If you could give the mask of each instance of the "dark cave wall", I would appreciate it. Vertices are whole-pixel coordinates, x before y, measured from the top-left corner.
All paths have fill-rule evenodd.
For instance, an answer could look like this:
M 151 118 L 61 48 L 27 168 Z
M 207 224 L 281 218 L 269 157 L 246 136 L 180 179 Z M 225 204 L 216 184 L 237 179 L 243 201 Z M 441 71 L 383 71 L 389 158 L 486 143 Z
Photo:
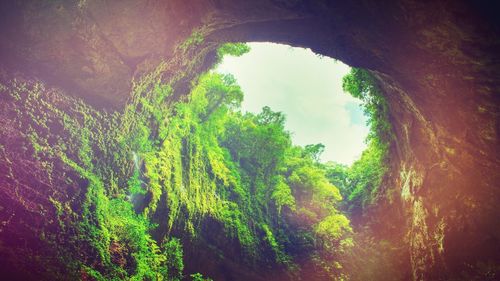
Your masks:
M 409 254 L 406 267 L 414 280 L 484 279 L 498 270 L 500 229 L 496 207 L 500 201 L 498 189 L 500 164 L 498 148 L 500 74 L 499 41 L 499 26 L 491 12 L 495 7 L 487 1 L 474 4 L 460 1 L 375 1 L 218 1 L 168 1 L 2 1 L 0 26 L 3 36 L 0 49 L 2 70 L 12 76 L 20 75 L 40 79 L 52 86 L 61 88 L 70 96 L 80 97 L 100 110 L 121 109 L 128 99 L 134 79 L 152 71 L 163 60 L 167 65 L 162 78 L 166 81 L 176 80 L 176 94 L 181 95 L 187 93 L 190 80 L 213 61 L 213 50 L 220 41 L 271 41 L 310 48 L 317 53 L 339 59 L 352 66 L 368 68 L 378 77 L 390 105 L 390 116 L 395 132 L 394 146 L 391 152 L 391 171 L 380 200 L 366 216 L 366 221 L 381 236 L 404 245 Z M 8 221 L 10 205 L 15 204 L 21 209 L 30 209 L 23 202 L 31 200 L 41 205 L 47 204 L 45 195 L 33 199 L 26 193 L 32 186 L 23 186 L 17 196 L 6 196 L 13 185 L 7 173 L 1 173 L 2 221 Z M 0 161 L 7 162 L 7 154 L 23 160 L 27 157 L 7 145 L 17 133 L 5 129 L 15 119 L 15 115 L 5 115 L 0 142 L 7 150 Z M 194 32 L 205 37 L 204 42 L 183 48 L 182 43 Z M 29 231 L 17 232 L 19 224 L 9 222 L 3 226 L 28 237 Z M 20 181 L 27 175 L 14 175 Z M 36 220 L 45 220 L 41 214 Z

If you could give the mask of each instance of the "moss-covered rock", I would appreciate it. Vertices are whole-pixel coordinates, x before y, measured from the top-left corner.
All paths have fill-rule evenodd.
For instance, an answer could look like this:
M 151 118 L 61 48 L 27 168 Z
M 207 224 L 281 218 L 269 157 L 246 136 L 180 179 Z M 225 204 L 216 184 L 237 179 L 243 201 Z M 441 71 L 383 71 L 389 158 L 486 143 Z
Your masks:
M 396 246 L 388 260 L 401 269 L 403 278 L 419 280 L 474 279 L 485 280 L 498 278 L 499 229 L 497 208 L 499 200 L 498 123 L 499 102 L 498 29 L 493 8 L 481 2 L 453 1 L 422 2 L 408 1 L 212 1 L 191 0 L 183 1 L 4 1 L 0 4 L 1 55 L 0 112 L 0 270 L 19 279 L 83 279 L 100 276 L 92 268 L 108 276 L 141 276 L 140 270 L 127 272 L 119 269 L 124 264 L 138 265 L 142 257 L 163 247 L 150 240 L 139 241 L 135 249 L 124 247 L 123 237 L 113 237 L 121 222 L 108 223 L 114 215 L 105 211 L 111 206 L 129 215 L 131 230 L 145 232 L 148 227 L 141 218 L 132 216 L 131 207 L 108 199 L 117 197 L 129 183 L 134 171 L 133 151 L 153 151 L 158 144 L 149 142 L 159 135 L 163 120 L 151 113 L 168 114 L 171 104 L 190 92 L 191 81 L 217 60 L 216 46 L 226 41 L 270 41 L 311 48 L 319 54 L 334 57 L 354 66 L 367 68 L 377 77 L 388 104 L 389 118 L 395 133 L 394 145 L 389 154 L 391 161 L 379 198 L 360 223 L 369 226 L 370 235 Z M 95 236 L 83 244 L 67 240 L 65 234 L 78 235 L 82 230 Z M 154 187 L 155 176 L 151 174 L 149 202 L 160 202 L 162 198 Z M 147 171 L 153 171 L 154 161 L 144 156 L 140 161 Z M 152 206 L 134 206 L 152 212 L 156 207 Z M 161 254 L 152 253 L 161 265 Z M 371 241 L 375 248 L 383 244 Z M 167 103 L 160 98 L 168 94 Z M 150 242 L 148 249 L 140 248 Z

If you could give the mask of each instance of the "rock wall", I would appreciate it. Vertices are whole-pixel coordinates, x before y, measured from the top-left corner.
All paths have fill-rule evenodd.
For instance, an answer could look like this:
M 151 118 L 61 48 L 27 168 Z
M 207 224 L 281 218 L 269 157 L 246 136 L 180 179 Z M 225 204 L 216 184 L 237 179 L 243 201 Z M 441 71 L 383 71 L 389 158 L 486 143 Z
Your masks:
M 214 48 L 223 41 L 269 41 L 310 48 L 319 54 L 339 59 L 350 65 L 369 69 L 378 77 L 390 105 L 390 118 L 395 130 L 394 146 L 391 152 L 391 170 L 379 202 L 367 216 L 367 222 L 380 236 L 403 245 L 409 256 L 407 261 L 408 275 L 415 280 L 492 280 L 499 275 L 500 231 L 497 206 L 500 201 L 499 123 L 500 27 L 496 20 L 494 1 L 467 2 L 463 1 L 290 1 L 268 0 L 246 1 L 223 0 L 121 1 L 82 1 L 3 1 L 0 5 L 0 28 L 2 35 L 0 46 L 0 62 L 3 76 L 37 79 L 60 89 L 68 96 L 82 99 L 99 111 L 121 110 L 129 99 L 135 81 L 165 62 L 161 79 L 175 82 L 174 91 L 179 98 L 188 91 L 190 81 L 214 61 Z M 25 237 L 27 242 L 37 239 L 23 221 L 16 221 L 16 212 L 29 212 L 33 220 L 42 224 L 55 215 L 37 211 L 36 206 L 47 206 L 48 192 L 57 187 L 61 196 L 78 186 L 51 183 L 43 186 L 43 178 L 22 185 L 22 181 L 42 170 L 15 146 L 17 136 L 26 139 L 22 127 L 12 126 L 17 114 L 11 111 L 11 101 L 2 97 L 1 168 L 0 187 L 2 247 L 8 247 L 10 237 Z M 12 168 L 12 159 L 16 159 L 16 166 Z

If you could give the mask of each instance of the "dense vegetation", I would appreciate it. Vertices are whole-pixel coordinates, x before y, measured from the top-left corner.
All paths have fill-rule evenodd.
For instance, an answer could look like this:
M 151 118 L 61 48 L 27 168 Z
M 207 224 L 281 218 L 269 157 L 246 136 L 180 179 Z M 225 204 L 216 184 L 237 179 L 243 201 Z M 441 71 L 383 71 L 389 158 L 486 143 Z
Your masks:
M 352 230 L 349 219 L 339 209 L 343 197 L 347 199 L 343 206 L 352 212 L 360 210 L 375 198 L 386 168 L 384 164 L 390 129 L 387 122 L 387 108 L 372 77 L 366 71 L 354 69 L 344 80 L 345 90 L 364 101 L 366 113 L 370 116 L 371 133 L 368 139 L 369 147 L 351 168 L 332 163 L 322 164 L 317 161 L 324 147 L 320 144 L 301 147 L 292 145 L 290 135 L 284 128 L 285 116 L 265 106 L 259 114 L 241 113 L 240 109 L 243 93 L 232 76 L 208 72 L 197 78 L 188 99 L 171 103 L 172 88 L 159 79 L 163 65 L 159 65 L 157 71 L 135 82 L 133 96 L 123 113 L 98 112 L 80 101 L 71 100 L 54 92 L 47 92 L 42 84 L 14 80 L 7 85 L 0 85 L 9 99 L 24 102 L 23 108 L 13 108 L 20 117 L 19 125 L 30 142 L 20 146 L 46 169 L 49 181 L 63 181 L 80 187 L 73 198 L 59 198 L 54 194 L 50 200 L 58 218 L 56 223 L 40 230 L 39 236 L 53 248 L 60 260 L 47 259 L 44 275 L 56 279 L 67 278 L 105 280 L 207 280 L 193 266 L 186 272 L 185 256 L 187 248 L 199 247 L 199 251 L 219 252 L 217 263 L 231 259 L 246 267 L 260 269 L 262 276 L 268 271 L 280 272 L 289 278 L 306 280 L 343 279 L 345 275 L 342 255 L 353 246 Z M 227 54 L 240 55 L 249 50 L 245 44 L 224 44 L 217 52 L 218 59 Z M 226 243 L 210 243 L 225 236 Z M 66 269 L 53 268 L 61 262 Z M 199 270 L 211 271 L 201 264 Z M 28 259 L 40 259 L 27 254 Z M 82 260 L 81 253 L 89 257 Z
M 383 177 L 388 170 L 387 166 L 389 146 L 393 137 L 388 115 L 388 106 L 380 90 L 374 77 L 366 70 L 353 68 L 350 73 L 343 78 L 343 90 L 354 97 L 362 100 L 364 112 L 368 117 L 369 133 L 366 140 L 368 147 L 362 154 L 361 158 L 354 163 L 349 167 L 339 164 L 331 162 L 326 164 L 327 175 L 330 181 L 340 189 L 342 195 L 345 199 L 344 205 L 351 215 L 360 215 L 366 207 L 374 202 L 379 194 L 379 188 L 382 183 Z
M 338 274 L 339 265 L 332 262 L 336 253 L 343 251 L 351 244 L 349 237 L 351 230 L 348 219 L 335 208 L 341 199 L 338 189 L 327 180 L 324 169 L 315 159 L 314 153 L 300 147 L 292 147 L 289 133 L 284 130 L 285 116 L 266 107 L 258 114 L 242 114 L 237 110 L 242 99 L 242 93 L 231 76 L 208 73 L 201 76 L 188 102 L 177 104 L 175 114 L 170 120 L 160 156 L 158 163 L 158 171 L 166 171 L 157 178 L 175 181 L 177 176 L 181 184 L 173 185 L 169 191 L 169 222 L 168 229 L 180 224 L 193 236 L 204 235 L 196 232 L 205 215 L 222 223 L 228 237 L 232 237 L 239 242 L 246 257 L 261 265 L 272 263 L 280 264 L 295 274 L 300 274 L 298 266 L 295 262 L 298 254 L 307 256 L 321 274 Z M 177 161 L 179 168 L 167 166 L 175 162 L 176 157 L 185 158 Z M 155 170 L 146 163 L 146 171 Z

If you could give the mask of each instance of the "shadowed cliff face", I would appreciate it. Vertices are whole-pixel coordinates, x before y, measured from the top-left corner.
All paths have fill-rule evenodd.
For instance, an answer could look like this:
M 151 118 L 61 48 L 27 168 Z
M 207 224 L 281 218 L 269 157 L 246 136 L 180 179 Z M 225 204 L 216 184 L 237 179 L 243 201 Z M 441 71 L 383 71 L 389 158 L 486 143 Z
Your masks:
M 214 50 L 220 43 L 235 41 L 269 41 L 310 48 L 317 53 L 339 59 L 352 66 L 369 69 L 379 80 L 390 107 L 390 120 L 396 133 L 391 153 L 391 170 L 384 182 L 382 194 L 361 220 L 381 239 L 393 241 L 402 247 L 395 250 L 394 255 L 405 257 L 397 262 L 413 280 L 446 280 L 457 278 L 484 280 L 498 276 L 500 226 L 498 219 L 500 168 L 498 132 L 499 128 L 500 54 L 499 28 L 487 3 L 473 5 L 456 1 L 423 2 L 419 1 L 334 1 L 216 1 L 169 1 L 23 1 L 0 4 L 2 40 L 0 44 L 2 85 L 15 78 L 41 81 L 61 91 L 49 93 L 45 100 L 56 108 L 75 113 L 71 99 L 81 99 L 95 112 L 121 111 L 129 99 L 134 85 L 141 77 L 154 71 L 162 63 L 160 79 L 172 84 L 176 99 L 188 93 L 191 80 L 214 62 Z M 27 252 L 47 251 L 50 247 L 38 249 L 40 234 L 36 230 L 51 224 L 57 213 L 49 207 L 50 200 L 73 202 L 85 190 L 86 182 L 61 180 L 72 173 L 56 163 L 52 169 L 61 182 L 47 182 L 41 172 L 46 167 L 18 145 L 28 140 L 31 131 L 50 137 L 58 133 L 57 124 L 49 125 L 50 129 L 26 125 L 18 120 L 30 118 L 22 101 L 0 96 L 1 111 L 0 154 L 0 249 L 6 253 L 11 245 L 23 244 Z M 2 261 L 2 271 L 12 270 L 8 265 L 23 263 L 11 260 Z M 97 122 L 102 127 L 107 127 L 105 118 Z

